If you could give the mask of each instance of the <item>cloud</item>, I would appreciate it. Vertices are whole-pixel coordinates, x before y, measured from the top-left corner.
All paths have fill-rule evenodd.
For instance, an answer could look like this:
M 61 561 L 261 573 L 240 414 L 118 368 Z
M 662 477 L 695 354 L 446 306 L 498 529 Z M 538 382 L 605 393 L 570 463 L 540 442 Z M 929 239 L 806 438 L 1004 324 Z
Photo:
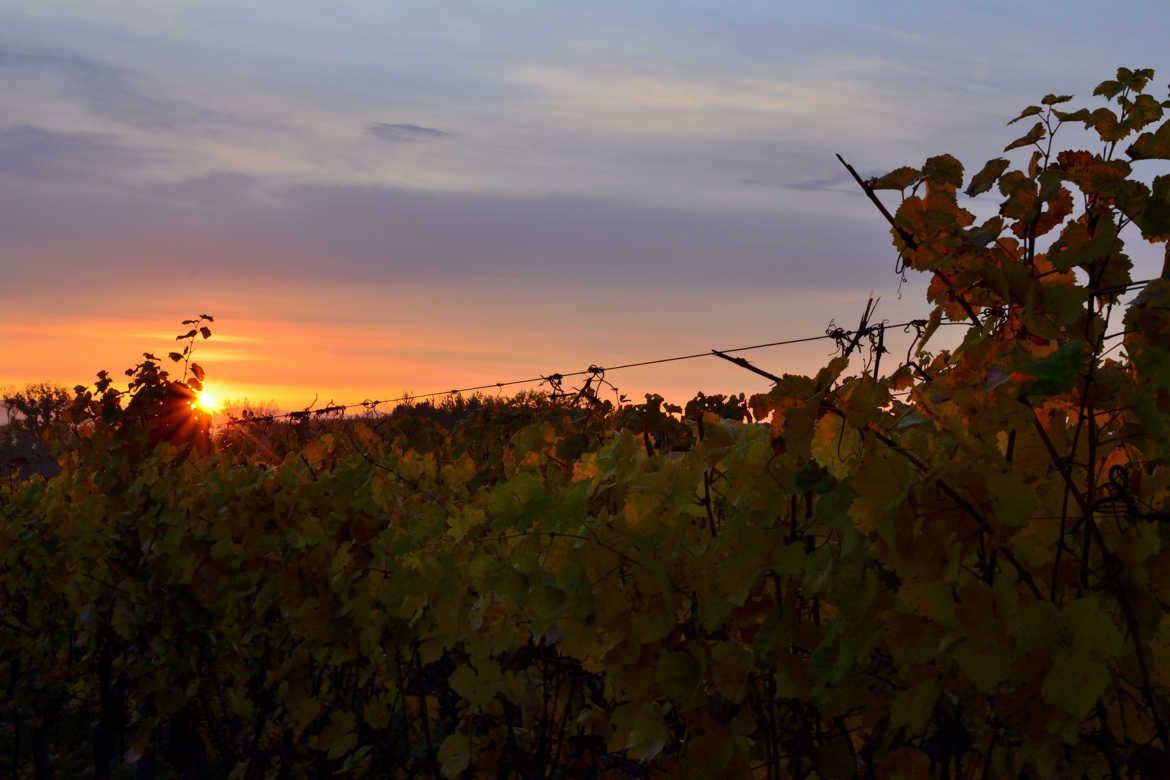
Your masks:
M 240 129 L 275 129 L 274 123 L 262 119 L 219 111 L 174 96 L 174 90 L 136 70 L 112 65 L 72 53 L 20 50 L 4 46 L 0 51 L 0 69 L 55 75 L 64 79 L 63 91 L 80 102 L 91 115 L 126 126 L 154 132 L 213 135 Z
M 285 189 L 278 223 L 267 224 L 265 234 L 280 237 L 281 245 L 270 244 L 253 256 L 280 257 L 283 268 L 316 274 L 340 273 L 355 278 L 386 281 L 454 278 L 539 280 L 553 286 L 575 279 L 644 280 L 667 285 L 704 284 L 720 287 L 747 287 L 762 279 L 782 280 L 782 285 L 798 288 L 833 286 L 844 277 L 858 277 L 870 285 L 888 273 L 885 264 L 860 264 L 856 259 L 890 243 L 880 218 L 852 222 L 839 213 L 823 218 L 814 213 L 739 213 L 722 210 L 656 207 L 623 199 L 557 195 L 523 196 L 449 192 L 424 192 L 390 188 L 308 185 Z M 824 241 L 831 232 L 836 241 Z
M 890 245 L 884 224 L 867 211 L 861 195 L 856 220 L 837 210 L 827 215 L 799 208 L 764 212 L 655 206 L 622 198 L 406 190 L 401 188 L 289 184 L 222 170 L 202 177 L 163 185 L 97 191 L 26 187 L 26 180 L 0 176 L 0 202 L 12 204 L 0 211 L 0 268 L 11 262 L 24 289 L 56 289 L 67 270 L 69 284 L 80 289 L 96 280 L 164 278 L 183 285 L 229 279 L 232 286 L 264 285 L 275 278 L 313 284 L 326 279 L 349 279 L 364 284 L 429 283 L 455 279 L 494 284 L 524 283 L 563 291 L 583 281 L 617 285 L 646 284 L 680 290 L 695 284 L 714 289 L 736 289 L 774 283 L 793 289 L 834 287 L 844 279 L 870 287 L 888 275 L 887 263 L 872 261 Z
M 219 204 L 236 201 L 246 196 L 253 190 L 255 183 L 254 177 L 235 171 L 214 170 L 200 176 L 154 185 L 153 190 L 180 200 Z
M 120 166 L 141 161 L 144 156 L 127 148 L 113 134 L 82 132 L 58 132 L 29 125 L 17 125 L 0 131 L 0 174 L 24 178 L 61 177 L 75 179 L 88 174 L 109 172 Z
M 368 133 L 384 141 L 392 143 L 413 143 L 449 137 L 450 133 L 436 129 L 408 123 L 376 123 L 367 128 Z
M 772 185 L 788 189 L 806 191 L 826 191 L 837 192 L 842 191 L 855 192 L 859 191 L 853 178 L 847 171 L 843 170 L 841 172 L 830 176 L 783 183 Z M 884 175 L 887 171 L 870 170 L 858 172 L 863 180 Z M 753 180 L 742 180 L 746 183 L 767 184 Z

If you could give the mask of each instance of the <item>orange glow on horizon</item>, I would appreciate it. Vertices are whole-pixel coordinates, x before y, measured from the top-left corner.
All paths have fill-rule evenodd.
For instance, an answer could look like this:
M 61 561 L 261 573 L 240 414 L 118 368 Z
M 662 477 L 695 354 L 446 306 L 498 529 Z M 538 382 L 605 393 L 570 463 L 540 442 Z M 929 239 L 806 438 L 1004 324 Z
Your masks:
M 424 285 L 393 290 L 322 284 L 312 288 L 311 305 L 323 311 L 354 312 L 353 319 L 305 318 L 299 307 L 308 294 L 294 285 L 280 288 L 280 301 L 235 300 L 222 291 L 200 294 L 214 305 L 195 300 L 166 307 L 189 311 L 209 309 L 217 317 L 210 340 L 198 340 L 194 359 L 208 372 L 202 388 L 214 398 L 214 408 L 191 398 L 219 422 L 246 409 L 271 413 L 437 392 L 454 387 L 489 385 L 597 364 L 610 365 L 687 353 L 712 345 L 733 346 L 763 342 L 775 337 L 815 333 L 824 326 L 806 323 L 826 310 L 845 311 L 854 304 L 850 290 L 797 297 L 786 310 L 784 326 L 778 326 L 768 308 L 775 294 L 765 289 L 742 295 L 717 317 L 701 318 L 682 330 L 667 316 L 647 322 L 622 317 L 618 301 L 608 305 L 603 325 L 576 314 L 549 327 L 532 328 L 525 322 L 501 319 L 498 326 L 483 327 L 489 307 L 516 308 L 528 301 L 526 288 L 495 290 L 484 302 L 485 291 L 463 283 L 437 288 Z M 110 317 L 94 314 L 47 316 L 31 310 L 12 317 L 20 324 L 0 337 L 0 390 L 16 389 L 44 380 L 68 388 L 81 384 L 91 387 L 98 369 L 115 375 L 140 361 L 144 349 L 165 356 L 176 342 L 167 313 L 135 312 L 135 303 L 114 297 L 110 305 L 136 313 Z M 766 392 L 768 383 L 724 361 L 710 358 L 621 371 L 607 376 L 633 403 L 641 402 L 646 393 L 658 393 L 674 403 L 685 403 L 697 392 Z M 813 375 L 825 361 L 827 348 L 819 342 L 773 350 L 752 359 L 775 370 Z M 674 292 L 649 294 L 639 312 L 700 309 L 704 296 Z M 440 295 L 476 303 L 439 322 L 428 321 L 428 307 Z M 393 326 L 363 313 L 384 305 L 388 295 L 403 306 Z M 539 389 L 536 384 L 503 388 L 512 391 Z M 73 348 L 63 351 L 59 347 L 67 339 Z

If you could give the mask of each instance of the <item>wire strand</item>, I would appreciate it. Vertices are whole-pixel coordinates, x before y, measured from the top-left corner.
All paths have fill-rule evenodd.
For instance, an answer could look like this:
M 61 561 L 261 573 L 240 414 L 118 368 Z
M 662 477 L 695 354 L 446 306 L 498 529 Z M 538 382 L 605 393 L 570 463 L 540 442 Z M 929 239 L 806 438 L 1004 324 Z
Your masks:
M 372 412 L 379 406 L 507 387 L 548 382 L 551 378 L 558 381 L 565 378 L 590 375 L 599 377 L 614 371 L 705 358 L 716 357 L 715 351 L 706 351 L 601 367 L 594 364 L 584 370 L 560 372 L 524 379 L 509 380 L 418 394 L 404 394 L 397 397 L 378 400 L 367 400 L 357 403 L 327 406 L 316 410 L 308 409 L 278 414 L 238 418 L 230 417 L 225 424 L 229 426 L 249 422 L 268 422 L 280 419 L 301 419 L 333 413 L 343 413 L 351 409 L 363 408 Z M 927 319 L 916 319 L 903 322 L 875 324 L 858 330 L 833 330 L 820 335 L 795 338 L 726 349 L 716 350 L 725 354 L 738 353 L 773 347 L 784 346 L 827 340 L 835 340 L 852 335 L 874 332 L 880 327 L 893 329 L 927 325 Z M 1144 286 L 1157 279 L 1148 279 L 1107 288 L 1103 292 L 1134 289 Z M 974 327 L 969 321 L 941 322 L 940 325 Z
M 599 376 L 614 371 L 717 356 L 711 351 L 706 351 L 606 366 L 592 366 L 583 370 L 560 372 L 524 379 L 509 380 L 417 394 L 404 394 L 397 397 L 377 400 L 367 400 L 356 403 L 327 406 L 316 410 L 308 409 L 277 414 L 240 418 L 229 417 L 226 426 L 250 422 L 266 422 L 282 419 L 304 419 L 361 408 L 372 411 L 378 406 L 514 386 L 547 382 L 551 379 L 561 380 L 565 378 L 590 375 Z M 815 336 L 802 337 L 718 350 L 725 354 L 834 339 L 854 334 L 858 331 L 836 331 Z M 899 323 L 885 324 L 886 328 L 907 327 L 926 324 L 927 320 L 919 319 Z M 959 325 L 971 327 L 969 322 L 944 322 L 939 325 Z M 876 324 L 863 329 L 863 333 L 880 327 Z

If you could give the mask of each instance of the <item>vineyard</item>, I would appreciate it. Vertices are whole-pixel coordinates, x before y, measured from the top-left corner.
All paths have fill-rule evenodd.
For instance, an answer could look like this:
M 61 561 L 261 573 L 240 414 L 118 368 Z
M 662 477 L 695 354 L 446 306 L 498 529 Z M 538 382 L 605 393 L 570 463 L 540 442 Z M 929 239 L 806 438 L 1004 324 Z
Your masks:
M 614 404 L 595 391 L 463 399 L 362 418 L 244 421 L 213 432 L 189 399 L 204 377 L 188 351 L 211 319 L 189 320 L 180 381 L 147 354 L 120 391 L 107 374 L 78 392 L 45 436 L 57 449 L 61 474 L 0 485 L 0 777 L 317 777 L 1152 778 L 1170 776 L 1170 256 L 1162 279 L 1134 282 L 1121 234 L 1159 245 L 1170 240 L 1170 173 L 1145 168 L 1170 159 L 1170 105 L 1147 94 L 1153 71 L 1123 69 L 1095 89 L 1108 107 L 1063 111 L 1070 97 L 1049 95 L 1019 115 L 1032 128 L 1007 148 L 1033 150 L 1022 170 L 997 157 L 971 176 L 948 154 L 858 184 L 887 218 L 903 269 L 929 275 L 932 311 L 907 354 L 883 354 L 880 324 L 840 332 L 840 354 L 814 377 L 781 375 L 767 394 Z M 1058 129 L 1074 125 L 1092 131 L 1097 151 L 1057 150 Z M 999 196 L 998 214 L 979 224 L 958 196 Z M 940 325 L 967 323 L 956 349 L 931 347 Z M 870 350 L 865 372 L 846 375 L 851 359 Z M 890 214 L 875 191 L 902 193 Z

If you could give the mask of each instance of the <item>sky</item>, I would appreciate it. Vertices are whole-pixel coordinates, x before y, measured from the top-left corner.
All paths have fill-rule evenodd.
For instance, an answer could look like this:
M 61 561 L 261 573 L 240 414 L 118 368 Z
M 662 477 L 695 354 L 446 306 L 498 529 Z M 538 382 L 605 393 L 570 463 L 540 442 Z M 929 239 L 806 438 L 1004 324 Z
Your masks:
M 533 2 L 498 0 L 452 3 L 370 0 L 155 0 L 5 0 L 0 15 L 0 390 L 46 380 L 70 387 L 173 349 L 180 320 L 211 313 L 214 335 L 195 352 L 218 396 L 285 409 L 386 398 L 821 334 L 830 323 L 853 325 L 871 296 L 879 299 L 878 316 L 897 322 L 925 314 L 925 277 L 899 284 L 887 225 L 836 160 L 837 152 L 867 176 L 950 152 L 975 171 L 1022 131 L 1004 123 L 1048 92 L 1071 93 L 1092 107 L 1091 89 L 1121 66 L 1157 68 L 1156 98 L 1170 79 L 1163 0 L 1129 2 L 1120 13 L 1099 2 L 699 2 Z M 607 378 L 631 399 L 653 391 L 681 401 L 696 392 L 760 392 L 768 382 L 714 357 L 611 373 Z M 769 372 L 811 373 L 828 360 L 831 342 L 745 352 Z M 1162 254 L 1131 244 L 1137 279 L 1156 274 Z M 988 196 L 963 205 L 985 218 L 995 212 Z

